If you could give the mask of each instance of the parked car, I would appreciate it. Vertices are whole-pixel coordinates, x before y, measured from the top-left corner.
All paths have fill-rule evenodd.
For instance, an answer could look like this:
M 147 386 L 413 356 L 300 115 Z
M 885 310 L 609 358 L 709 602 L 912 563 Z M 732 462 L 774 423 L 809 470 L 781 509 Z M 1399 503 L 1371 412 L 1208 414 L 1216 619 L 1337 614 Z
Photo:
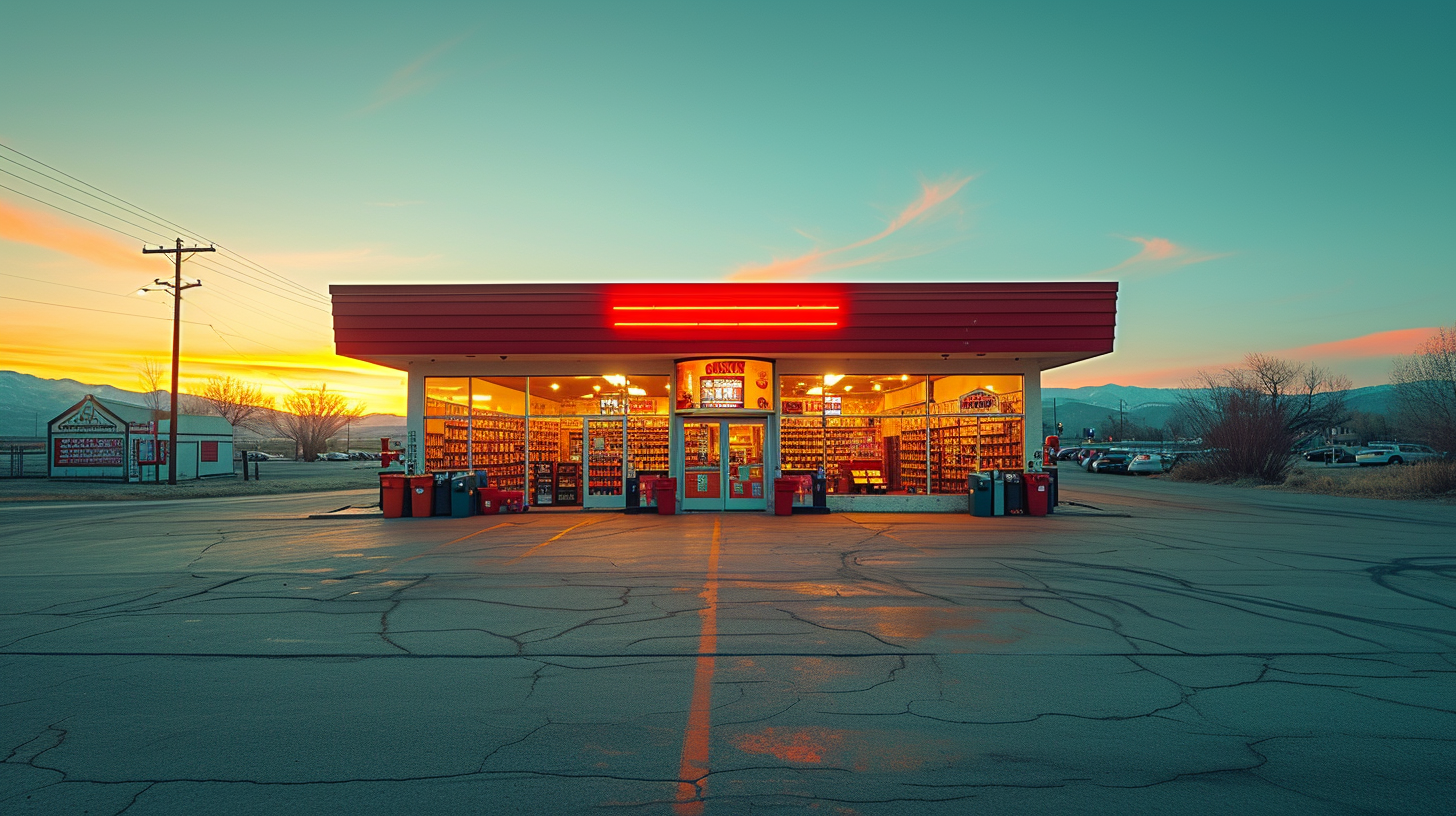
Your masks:
M 1075 460 L 1083 449 L 1079 447 L 1064 448 L 1059 450 L 1056 458 L 1059 461 L 1064 461 Z
M 1095 473 L 1116 473 L 1125 474 L 1129 473 L 1129 464 L 1132 458 L 1129 454 L 1119 453 L 1107 453 L 1097 458 L 1092 464 L 1091 471 Z
M 1357 462 L 1355 451 L 1339 446 L 1328 446 L 1309 451 L 1303 454 L 1304 460 L 1314 462 L 1353 463 Z
M 327 453 L 320 453 L 316 461 L 348 461 L 350 456 L 346 453 L 338 452 L 329 452 Z
M 1408 443 L 1400 443 L 1379 447 L 1373 447 L 1360 450 L 1355 457 L 1355 461 L 1362 466 L 1412 463 L 1440 457 L 1438 453 L 1428 446 Z
M 1142 473 L 1163 473 L 1170 470 L 1174 461 L 1172 456 L 1156 453 L 1144 453 L 1133 456 L 1127 467 L 1127 472 L 1131 474 Z
M 1084 470 L 1091 472 L 1096 461 L 1106 453 L 1100 450 L 1092 449 L 1087 451 L 1086 455 L 1079 458 L 1079 463 Z

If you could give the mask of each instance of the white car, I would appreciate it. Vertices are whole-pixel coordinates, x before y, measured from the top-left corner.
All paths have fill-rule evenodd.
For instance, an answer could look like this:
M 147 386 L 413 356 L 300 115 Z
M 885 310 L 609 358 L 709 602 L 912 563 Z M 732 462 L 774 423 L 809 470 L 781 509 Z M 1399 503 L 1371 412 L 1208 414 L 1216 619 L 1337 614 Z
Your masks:
M 1429 447 L 1424 445 L 1403 443 L 1393 444 L 1363 449 L 1356 453 L 1356 463 L 1362 466 L 1399 464 L 1419 462 L 1428 459 L 1436 458 L 1439 454 Z
M 1173 462 L 1173 457 L 1155 453 L 1136 454 L 1128 464 L 1128 473 L 1132 474 L 1145 473 L 1164 473 L 1171 469 Z

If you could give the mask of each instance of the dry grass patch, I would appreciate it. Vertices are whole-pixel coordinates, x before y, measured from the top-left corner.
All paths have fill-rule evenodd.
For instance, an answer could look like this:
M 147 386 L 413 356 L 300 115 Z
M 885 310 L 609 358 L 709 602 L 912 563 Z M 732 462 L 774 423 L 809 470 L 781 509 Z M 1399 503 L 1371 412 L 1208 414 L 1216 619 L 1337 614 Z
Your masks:
M 1377 468 L 1296 468 L 1284 482 L 1282 487 L 1300 492 L 1383 499 L 1456 498 L 1456 461 L 1429 461 L 1411 465 L 1388 466 Z

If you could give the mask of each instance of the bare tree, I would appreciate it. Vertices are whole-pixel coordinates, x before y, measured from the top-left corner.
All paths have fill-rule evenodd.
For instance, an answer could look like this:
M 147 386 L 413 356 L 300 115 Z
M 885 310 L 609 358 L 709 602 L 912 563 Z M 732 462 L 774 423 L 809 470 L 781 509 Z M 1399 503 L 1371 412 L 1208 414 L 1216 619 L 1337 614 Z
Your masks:
M 135 367 L 139 381 L 142 387 L 144 406 L 154 411 L 170 411 L 169 370 L 152 358 L 144 358 L 141 364 Z
M 294 440 L 296 448 L 304 460 L 312 460 L 326 450 L 328 440 L 350 421 L 363 415 L 365 407 L 362 403 L 351 404 L 342 395 L 328 392 L 325 383 L 316 387 L 295 392 L 283 399 L 281 410 L 270 415 L 272 427 L 281 436 Z
M 273 398 L 265 395 L 260 386 L 227 376 L 223 377 L 214 376 L 208 379 L 200 393 L 195 396 L 205 403 L 211 411 L 228 420 L 233 426 L 259 430 L 267 421 L 269 412 L 274 404 Z
M 1439 328 L 1435 334 L 1417 347 L 1412 356 L 1397 358 L 1391 377 L 1402 424 L 1422 435 L 1426 441 L 1441 450 L 1456 451 L 1456 325 Z
M 1300 437 L 1312 431 L 1333 426 L 1344 418 L 1346 395 L 1351 386 L 1349 379 L 1318 367 L 1252 353 L 1245 358 L 1243 366 L 1218 372 L 1201 372 L 1190 382 L 1185 383 L 1179 406 L 1180 418 L 1212 448 L 1205 473 L 1212 478 L 1236 478 L 1249 477 L 1268 482 L 1281 482 L 1291 467 L 1290 449 Z

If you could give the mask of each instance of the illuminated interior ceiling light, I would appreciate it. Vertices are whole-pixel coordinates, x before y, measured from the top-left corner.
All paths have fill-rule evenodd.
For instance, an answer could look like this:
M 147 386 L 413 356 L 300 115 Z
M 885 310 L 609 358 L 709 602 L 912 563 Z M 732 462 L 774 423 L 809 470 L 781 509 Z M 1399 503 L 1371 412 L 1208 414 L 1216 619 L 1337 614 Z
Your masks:
M 472 399 L 476 401 L 488 401 L 492 400 L 492 395 L 488 394 L 482 395 L 478 394 L 477 395 L 473 395 Z
M 901 381 L 908 381 L 908 375 L 904 375 L 902 374 L 900 378 Z
M 581 399 L 591 399 L 596 397 L 596 394 L 592 393 L 582 395 Z
M 555 391 L 559 390 L 560 387 L 558 383 L 551 383 L 550 386 L 551 390 Z
M 826 374 L 824 377 L 824 386 L 833 386 L 843 379 L 845 375 L 835 374 Z
M 872 387 L 874 391 L 881 391 L 882 387 L 880 383 L 875 383 Z
M 645 396 L 647 392 L 643 389 L 636 386 L 632 386 L 627 389 L 627 394 L 634 396 Z
M 622 375 L 604 375 L 603 379 L 610 384 L 621 388 L 627 384 L 627 378 Z
M 996 390 L 994 385 L 987 384 L 984 387 L 986 390 L 995 392 L 994 391 Z
M 814 387 L 809 389 L 806 393 L 809 395 L 819 395 L 823 393 L 823 388 L 819 386 Z
M 843 391 L 847 392 L 851 391 L 853 389 L 853 385 L 848 385 L 848 384 L 843 387 Z
M 593 385 L 592 388 L 594 392 L 598 392 L 602 389 L 600 385 Z

